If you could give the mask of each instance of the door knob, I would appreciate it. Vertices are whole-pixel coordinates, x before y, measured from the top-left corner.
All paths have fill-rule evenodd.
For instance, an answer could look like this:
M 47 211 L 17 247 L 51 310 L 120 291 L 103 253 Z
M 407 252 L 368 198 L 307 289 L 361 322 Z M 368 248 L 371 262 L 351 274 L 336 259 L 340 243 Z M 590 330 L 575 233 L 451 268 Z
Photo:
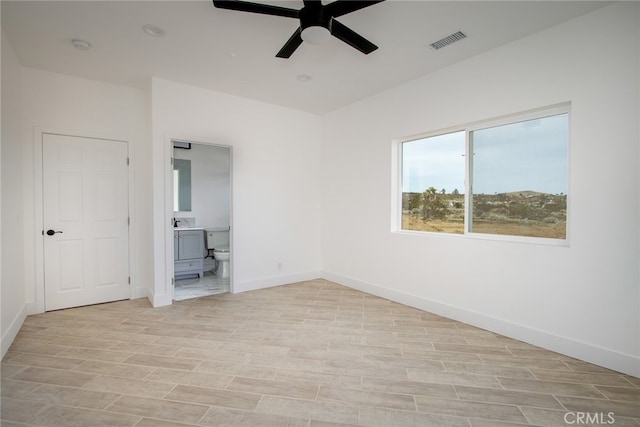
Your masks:
M 50 229 L 46 231 L 46 234 L 50 236 L 52 236 L 57 233 L 64 233 L 61 231 L 55 231 L 51 229 Z

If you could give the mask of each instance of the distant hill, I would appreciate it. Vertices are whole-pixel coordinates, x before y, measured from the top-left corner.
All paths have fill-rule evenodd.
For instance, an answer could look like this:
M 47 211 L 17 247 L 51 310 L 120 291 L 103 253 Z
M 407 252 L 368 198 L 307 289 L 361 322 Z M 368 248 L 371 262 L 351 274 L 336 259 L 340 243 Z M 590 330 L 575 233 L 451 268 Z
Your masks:
M 547 193 L 534 191 L 530 190 L 524 190 L 520 191 L 516 191 L 504 193 L 508 196 L 537 196 L 550 194 L 552 193 Z

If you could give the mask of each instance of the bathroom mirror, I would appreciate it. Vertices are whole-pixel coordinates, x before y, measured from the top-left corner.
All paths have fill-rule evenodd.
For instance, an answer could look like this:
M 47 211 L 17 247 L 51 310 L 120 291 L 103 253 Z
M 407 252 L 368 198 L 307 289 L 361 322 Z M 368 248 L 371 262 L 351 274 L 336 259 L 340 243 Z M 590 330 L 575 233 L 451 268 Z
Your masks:
M 173 172 L 174 195 L 173 208 L 174 211 L 184 211 L 186 212 L 191 211 L 191 160 L 183 159 L 174 159 Z

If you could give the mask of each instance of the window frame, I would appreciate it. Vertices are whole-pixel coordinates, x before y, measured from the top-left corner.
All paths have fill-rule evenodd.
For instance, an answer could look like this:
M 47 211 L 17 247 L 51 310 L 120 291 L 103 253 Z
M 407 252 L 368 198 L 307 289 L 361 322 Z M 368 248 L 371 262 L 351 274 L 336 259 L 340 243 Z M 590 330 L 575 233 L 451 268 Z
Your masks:
M 570 246 L 570 223 L 571 201 L 570 163 L 571 155 L 571 102 L 554 105 L 470 123 L 454 127 L 445 128 L 425 133 L 398 138 L 392 141 L 392 193 L 391 232 L 401 234 L 421 236 L 437 236 L 447 238 L 461 238 L 487 240 L 556 246 Z M 470 134 L 475 131 L 559 115 L 567 114 L 567 177 L 565 239 L 527 236 L 483 233 L 471 231 L 472 200 L 473 196 L 472 170 L 473 164 L 469 155 L 471 148 Z M 448 134 L 456 132 L 465 132 L 465 152 L 464 189 L 465 195 L 464 230 L 462 234 L 454 233 L 410 230 L 402 228 L 403 168 L 403 144 L 418 140 Z

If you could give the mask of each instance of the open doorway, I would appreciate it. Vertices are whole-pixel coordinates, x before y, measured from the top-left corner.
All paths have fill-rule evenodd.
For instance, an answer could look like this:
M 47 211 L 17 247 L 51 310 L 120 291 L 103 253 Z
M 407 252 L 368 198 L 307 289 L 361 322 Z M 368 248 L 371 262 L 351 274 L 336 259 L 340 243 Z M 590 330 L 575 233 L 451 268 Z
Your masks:
M 176 301 L 230 292 L 231 286 L 231 147 L 221 146 L 181 140 L 173 140 L 173 222 L 174 244 L 174 279 L 173 300 Z

